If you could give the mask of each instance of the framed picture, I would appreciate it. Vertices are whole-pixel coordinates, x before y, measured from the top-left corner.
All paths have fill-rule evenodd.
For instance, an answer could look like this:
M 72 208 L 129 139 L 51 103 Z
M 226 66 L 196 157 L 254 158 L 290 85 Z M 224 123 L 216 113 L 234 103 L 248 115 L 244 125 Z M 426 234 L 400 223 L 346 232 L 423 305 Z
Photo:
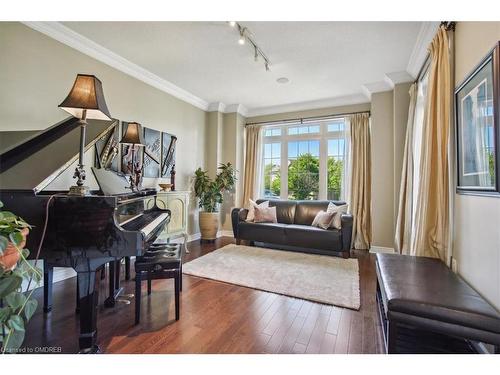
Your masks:
M 144 140 L 145 144 L 144 151 L 144 177 L 149 178 L 158 178 L 160 174 L 161 152 L 162 145 L 161 140 L 161 133 L 160 131 L 147 128 L 144 128 Z
M 135 147 L 135 160 L 137 164 L 138 162 L 138 167 L 141 169 L 143 165 L 143 161 L 144 147 L 138 146 L 134 146 L 126 144 L 122 144 L 121 147 L 121 172 L 125 174 L 133 174 L 131 169 L 132 165 L 132 148 Z M 122 122 L 122 138 L 126 131 L 127 130 L 128 122 Z
M 162 150 L 161 173 L 161 178 L 169 178 L 171 172 L 175 165 L 175 154 L 177 137 L 171 134 L 167 133 L 162 133 Z
M 500 143 L 499 124 L 499 81 L 500 75 L 499 64 L 500 50 L 498 44 L 481 62 L 455 91 L 456 124 L 457 128 L 457 192 L 471 194 L 499 194 L 500 179 L 498 166 L 500 161 L 498 149 Z

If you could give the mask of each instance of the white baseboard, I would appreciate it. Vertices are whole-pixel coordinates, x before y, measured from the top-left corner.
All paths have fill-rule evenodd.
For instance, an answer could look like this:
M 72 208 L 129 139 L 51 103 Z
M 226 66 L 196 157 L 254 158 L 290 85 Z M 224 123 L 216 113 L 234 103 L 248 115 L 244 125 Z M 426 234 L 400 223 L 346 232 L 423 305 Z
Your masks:
M 370 249 L 370 253 L 394 253 L 396 252 L 394 248 L 385 247 L 379 246 L 371 246 Z
M 223 230 L 218 232 L 217 237 L 234 237 L 233 231 L 231 230 Z

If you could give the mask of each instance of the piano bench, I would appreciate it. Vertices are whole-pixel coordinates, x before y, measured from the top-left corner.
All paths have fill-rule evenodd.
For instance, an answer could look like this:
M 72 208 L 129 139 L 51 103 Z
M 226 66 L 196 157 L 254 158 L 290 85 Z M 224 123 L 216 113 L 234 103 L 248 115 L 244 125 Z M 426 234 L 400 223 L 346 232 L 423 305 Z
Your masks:
M 148 283 L 148 295 L 151 295 L 151 284 L 152 280 L 174 278 L 175 292 L 175 319 L 179 321 L 180 301 L 180 293 L 182 290 L 182 244 L 165 244 L 165 245 L 153 247 L 142 256 L 136 258 L 135 265 L 135 290 L 135 325 L 139 324 L 140 320 L 141 304 L 141 296 L 142 282 L 145 278 Z

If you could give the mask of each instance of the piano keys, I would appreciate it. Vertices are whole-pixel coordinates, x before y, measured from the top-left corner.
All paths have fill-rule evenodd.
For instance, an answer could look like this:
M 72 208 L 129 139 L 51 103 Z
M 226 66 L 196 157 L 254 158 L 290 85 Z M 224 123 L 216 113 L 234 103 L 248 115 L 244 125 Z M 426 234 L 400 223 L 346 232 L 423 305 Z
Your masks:
M 44 260 L 46 272 L 45 279 L 49 288 L 51 284 L 51 268 L 56 267 L 72 267 L 77 273 L 80 320 L 80 331 L 79 344 L 81 352 L 97 352 L 97 308 L 99 279 L 96 275 L 97 271 L 107 263 L 116 262 L 125 257 L 142 255 L 157 238 L 170 220 L 170 211 L 156 206 L 156 190 L 148 189 L 137 192 L 122 192 L 127 185 L 126 180 L 114 172 L 101 170 L 95 173 L 100 189 L 87 196 L 70 196 L 61 191 L 50 191 L 46 188 L 76 160 L 76 153 L 58 150 L 61 145 L 74 142 L 79 128 L 71 125 L 77 119 L 70 119 L 59 124 L 0 155 L 0 161 L 6 162 L 0 170 L 0 199 L 8 210 L 13 211 L 34 226 L 28 238 L 27 247 L 31 249 L 31 256 L 35 256 L 40 243 L 47 215 L 47 227 L 39 258 Z M 88 126 L 87 149 L 113 128 L 113 123 L 95 120 Z M 49 311 L 51 304 L 49 289 L 45 302 Z M 36 168 L 41 159 L 43 166 Z M 118 193 L 111 193 L 115 188 Z M 78 150 L 76 146 L 71 150 Z

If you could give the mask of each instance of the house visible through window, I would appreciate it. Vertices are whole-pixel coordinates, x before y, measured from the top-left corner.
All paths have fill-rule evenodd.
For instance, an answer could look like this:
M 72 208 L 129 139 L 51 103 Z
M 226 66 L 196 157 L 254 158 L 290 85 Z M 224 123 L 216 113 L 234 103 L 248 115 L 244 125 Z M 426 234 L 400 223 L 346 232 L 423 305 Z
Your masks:
M 345 134 L 345 118 L 335 118 L 313 122 L 265 126 L 264 132 L 262 196 L 269 198 L 294 199 L 300 200 L 309 199 L 323 199 L 340 200 L 344 199 L 344 192 L 347 144 Z

